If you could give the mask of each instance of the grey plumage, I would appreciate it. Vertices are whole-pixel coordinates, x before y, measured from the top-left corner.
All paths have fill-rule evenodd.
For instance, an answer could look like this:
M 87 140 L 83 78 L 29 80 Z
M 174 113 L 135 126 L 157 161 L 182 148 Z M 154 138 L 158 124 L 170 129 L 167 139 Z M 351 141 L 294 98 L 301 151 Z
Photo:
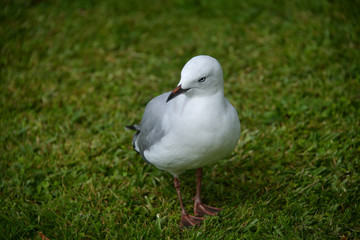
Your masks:
M 126 128 L 138 131 L 134 135 L 132 143 L 134 148 L 142 157 L 147 163 L 148 161 L 144 155 L 144 151 L 150 148 L 154 144 L 158 142 L 165 134 L 164 130 L 161 126 L 161 121 L 162 117 L 165 113 L 166 108 L 165 107 L 166 101 L 170 93 L 171 92 L 167 92 L 151 100 L 146 107 L 144 112 L 140 126 L 138 125 L 133 125 Z

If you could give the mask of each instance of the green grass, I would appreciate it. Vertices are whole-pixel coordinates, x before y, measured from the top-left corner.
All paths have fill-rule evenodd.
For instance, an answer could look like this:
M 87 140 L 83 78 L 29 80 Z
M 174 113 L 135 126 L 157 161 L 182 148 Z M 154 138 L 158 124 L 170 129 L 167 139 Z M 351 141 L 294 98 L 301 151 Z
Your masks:
M 16 1 L 5 0 L 0 5 L 0 45 L 1 49 L 0 72 L 0 177 L 0 239 L 40 239 L 39 232 L 51 239 L 312 239 L 360 239 L 360 133 L 360 1 L 258 1 L 155 1 L 147 3 L 140 1 Z M 176 87 L 182 67 L 193 55 L 208 54 L 218 59 L 223 66 L 225 81 L 225 95 L 238 111 L 242 126 L 240 142 L 230 158 L 205 169 L 203 198 L 207 203 L 224 209 L 219 216 L 207 218 L 202 226 L 192 229 L 179 230 L 180 211 L 171 175 L 143 162 L 131 147 L 132 132 L 124 131 L 124 125 L 139 122 L 146 104 L 151 98 Z M 189 171 L 182 176 L 182 187 L 185 204 L 191 213 L 195 189 L 195 171 Z

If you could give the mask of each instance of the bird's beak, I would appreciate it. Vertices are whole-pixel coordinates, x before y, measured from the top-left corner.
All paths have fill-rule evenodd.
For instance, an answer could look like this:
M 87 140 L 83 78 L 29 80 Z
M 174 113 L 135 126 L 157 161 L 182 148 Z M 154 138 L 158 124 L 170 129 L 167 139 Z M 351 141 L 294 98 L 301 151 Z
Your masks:
M 190 89 L 191 88 L 186 89 L 182 89 L 180 84 L 179 86 L 178 86 L 170 93 L 169 97 L 168 97 L 166 102 L 170 101 L 171 100 L 177 96 L 183 93 L 184 93 Z

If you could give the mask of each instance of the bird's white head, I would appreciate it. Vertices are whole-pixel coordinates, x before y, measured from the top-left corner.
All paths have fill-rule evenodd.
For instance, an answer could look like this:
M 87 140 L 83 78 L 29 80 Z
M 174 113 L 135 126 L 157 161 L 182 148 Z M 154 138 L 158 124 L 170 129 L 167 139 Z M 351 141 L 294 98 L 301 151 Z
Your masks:
M 186 63 L 181 72 L 181 78 L 177 88 L 174 89 L 167 100 L 168 101 L 172 99 L 181 94 L 186 92 L 187 95 L 195 95 L 200 96 L 207 95 L 211 95 L 218 92 L 223 92 L 223 72 L 221 66 L 218 61 L 214 58 L 210 56 L 203 55 L 199 55 L 192 58 Z

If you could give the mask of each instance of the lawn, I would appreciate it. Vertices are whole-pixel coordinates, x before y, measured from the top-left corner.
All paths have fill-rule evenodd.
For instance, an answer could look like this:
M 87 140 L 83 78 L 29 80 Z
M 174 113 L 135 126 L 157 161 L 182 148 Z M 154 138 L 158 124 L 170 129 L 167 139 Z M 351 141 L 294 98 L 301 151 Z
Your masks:
M 310 1 L 220 1 L 157 0 L 149 2 L 137 1 L 4 0 L 0 4 L 0 46 L 1 50 L 0 71 L 0 239 L 41 239 L 40 233 L 50 239 L 354 239 L 360 239 L 360 1 Z M 181 69 L 190 58 L 201 53 L 216 57 L 223 67 L 225 95 L 237 110 L 242 126 L 242 133 L 238 146 L 228 158 L 204 169 L 203 199 L 210 205 L 224 208 L 218 216 L 208 217 L 200 227 L 180 230 L 180 209 L 171 175 L 146 163 L 131 149 L 132 132 L 124 130 L 124 126 L 139 122 L 146 104 L 152 98 L 175 87 L 178 83 Z M 195 189 L 195 170 L 181 175 L 183 196 L 187 208 L 191 213 Z

